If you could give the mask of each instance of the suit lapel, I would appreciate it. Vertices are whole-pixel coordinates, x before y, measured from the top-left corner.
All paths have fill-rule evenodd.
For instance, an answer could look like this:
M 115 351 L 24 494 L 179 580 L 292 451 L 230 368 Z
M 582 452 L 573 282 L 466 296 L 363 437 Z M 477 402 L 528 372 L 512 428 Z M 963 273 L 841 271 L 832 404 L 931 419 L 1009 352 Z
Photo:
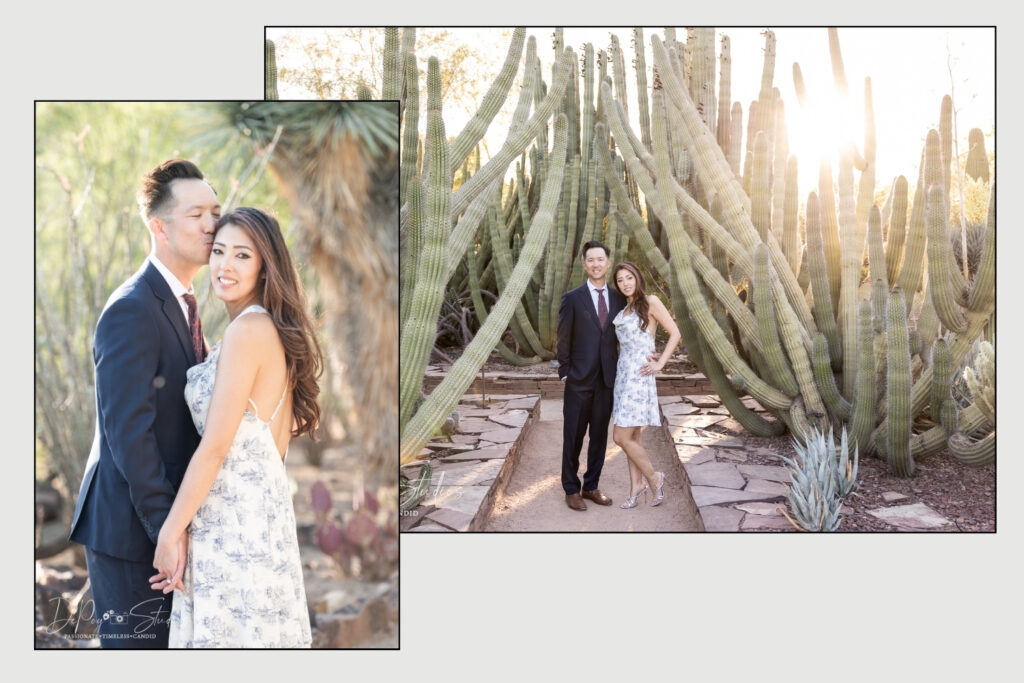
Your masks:
M 192 346 L 190 331 L 179 304 L 173 295 L 167 283 L 155 266 L 149 263 L 145 270 L 143 275 L 154 294 L 162 303 L 161 308 L 174 330 L 179 341 L 189 367 L 195 364 L 195 353 Z
M 581 300 L 584 306 L 585 317 L 592 322 L 600 335 L 613 327 L 612 322 L 618 312 L 624 307 L 621 304 L 622 299 L 616 291 L 613 297 L 613 291 L 606 281 L 604 293 L 607 299 L 609 309 L 605 327 L 601 328 L 597 314 L 594 299 L 587 283 L 585 282 L 580 289 Z
M 593 298 L 588 285 L 585 281 L 579 289 L 580 302 L 583 307 L 584 316 L 596 329 L 599 334 L 603 332 L 598 320 Z

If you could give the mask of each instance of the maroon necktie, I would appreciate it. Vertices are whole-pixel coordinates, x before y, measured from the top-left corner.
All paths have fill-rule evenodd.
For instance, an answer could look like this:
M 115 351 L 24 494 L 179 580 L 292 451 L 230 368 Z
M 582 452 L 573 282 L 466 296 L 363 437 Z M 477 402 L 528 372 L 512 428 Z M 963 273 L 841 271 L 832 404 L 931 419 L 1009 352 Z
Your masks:
M 204 361 L 204 345 L 201 324 L 197 311 L 197 303 L 194 295 L 186 292 L 182 296 L 187 305 L 188 313 L 188 321 L 193 349 L 197 363 Z
M 598 289 L 594 288 L 598 295 L 598 315 L 600 327 L 604 329 L 608 313 L 607 305 L 604 298 L 603 293 L 604 289 L 602 288 Z

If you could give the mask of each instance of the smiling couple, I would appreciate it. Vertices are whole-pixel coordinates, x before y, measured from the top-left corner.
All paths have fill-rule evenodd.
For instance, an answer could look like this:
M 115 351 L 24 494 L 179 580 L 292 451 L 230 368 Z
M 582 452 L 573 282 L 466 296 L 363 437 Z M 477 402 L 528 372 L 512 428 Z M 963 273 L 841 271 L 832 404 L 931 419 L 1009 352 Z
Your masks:
M 620 261 L 611 274 L 618 291 L 612 290 L 606 281 L 610 253 L 608 247 L 596 240 L 583 244 L 581 258 L 588 277 L 586 283 L 562 295 L 557 335 L 558 376 L 564 383 L 563 419 L 564 423 L 561 479 L 567 506 L 574 511 L 586 511 L 585 498 L 600 505 L 612 505 L 612 500 L 597 488 L 605 456 L 609 419 L 614 425 L 613 439 L 627 455 L 630 483 L 629 494 L 620 508 L 636 508 L 641 494 L 653 493 L 650 505 L 657 506 L 664 500 L 665 473 L 655 471 L 640 439 L 643 426 L 661 424 L 654 374 L 663 368 L 680 340 L 679 330 L 664 304 L 656 296 L 646 294 L 644 278 L 635 264 Z M 654 353 L 656 328 L 661 323 L 670 336 L 660 356 Z M 589 427 L 587 467 L 582 484 L 578 475 L 580 452 Z
M 276 219 L 254 208 L 238 208 L 222 216 L 214 190 L 192 162 L 173 158 L 145 174 L 138 197 L 140 210 L 151 236 L 151 252 L 142 267 L 110 296 L 96 326 L 94 345 L 97 427 L 81 487 L 69 538 L 84 545 L 102 648 L 220 647 L 310 647 L 311 637 L 290 489 L 283 462 L 291 437 L 314 431 L 319 421 L 318 380 L 323 362 L 297 274 Z M 192 284 L 201 267 L 208 264 L 214 293 L 226 308 L 230 321 L 219 344 L 209 350 L 203 337 Z

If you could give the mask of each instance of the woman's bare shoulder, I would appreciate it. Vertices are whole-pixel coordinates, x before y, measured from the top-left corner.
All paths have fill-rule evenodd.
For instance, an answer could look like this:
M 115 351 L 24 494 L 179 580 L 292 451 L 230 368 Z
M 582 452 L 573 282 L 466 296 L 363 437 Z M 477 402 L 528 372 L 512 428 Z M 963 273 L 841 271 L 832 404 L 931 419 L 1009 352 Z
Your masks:
M 229 324 L 223 335 L 222 348 L 227 349 L 242 349 L 251 354 L 261 355 L 274 347 L 274 342 L 278 340 L 276 326 L 269 315 L 260 313 L 249 313 L 238 317 Z
M 664 309 L 664 305 L 658 296 L 651 294 L 647 294 L 646 296 L 649 307 L 654 308 L 659 308 Z

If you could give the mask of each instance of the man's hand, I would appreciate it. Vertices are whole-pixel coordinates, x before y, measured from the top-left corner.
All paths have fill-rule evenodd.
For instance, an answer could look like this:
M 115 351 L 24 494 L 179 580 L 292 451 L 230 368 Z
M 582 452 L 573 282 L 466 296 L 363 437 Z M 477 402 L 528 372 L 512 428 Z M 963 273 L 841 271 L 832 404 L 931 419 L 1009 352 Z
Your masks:
M 165 594 L 177 589 L 184 591 L 183 574 L 188 554 L 188 533 L 186 529 L 175 542 L 166 541 L 162 534 L 159 538 L 153 564 L 158 573 L 149 579 L 152 590 L 160 590 Z

